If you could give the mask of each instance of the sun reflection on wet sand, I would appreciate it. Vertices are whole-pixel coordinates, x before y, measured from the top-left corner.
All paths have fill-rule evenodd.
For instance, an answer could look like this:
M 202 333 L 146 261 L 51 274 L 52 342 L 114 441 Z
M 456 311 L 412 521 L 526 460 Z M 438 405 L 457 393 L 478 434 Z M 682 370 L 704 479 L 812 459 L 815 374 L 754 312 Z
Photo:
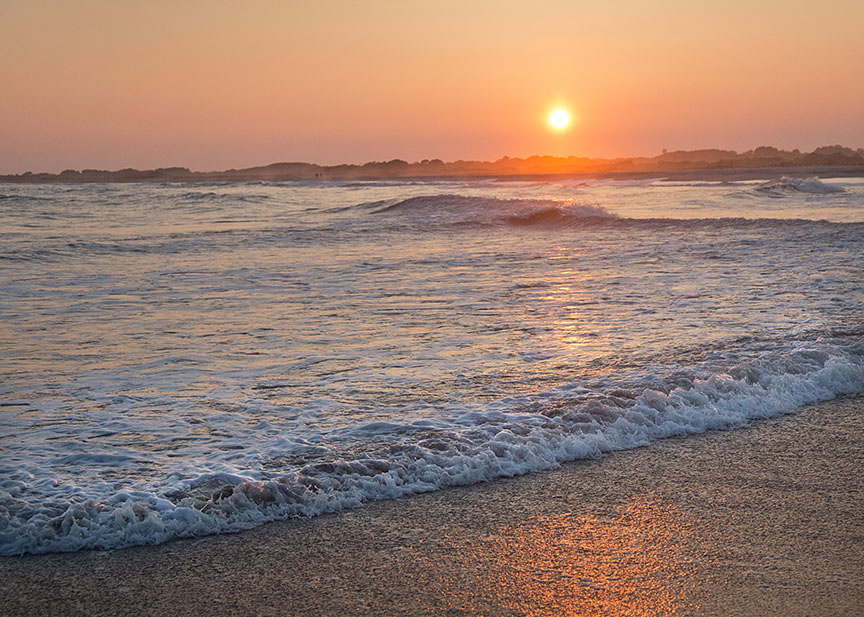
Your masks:
M 531 519 L 516 527 L 501 528 L 477 541 L 454 542 L 441 546 L 443 554 L 427 553 L 427 557 L 437 563 L 417 563 L 434 571 L 435 583 L 444 585 L 439 596 L 448 598 L 448 609 L 461 614 L 597 616 L 612 615 L 643 617 L 688 613 L 697 609 L 689 600 L 695 581 L 695 562 L 687 557 L 687 544 L 692 538 L 692 526 L 685 515 L 655 495 L 632 501 L 609 518 L 569 514 Z

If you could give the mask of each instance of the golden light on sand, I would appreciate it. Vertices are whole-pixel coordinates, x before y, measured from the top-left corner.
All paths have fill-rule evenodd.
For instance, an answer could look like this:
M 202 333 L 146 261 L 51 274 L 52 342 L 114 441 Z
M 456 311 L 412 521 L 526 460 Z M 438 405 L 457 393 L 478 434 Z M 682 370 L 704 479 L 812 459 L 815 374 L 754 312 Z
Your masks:
M 697 580 L 697 568 L 688 550 L 695 534 L 694 521 L 660 496 L 652 494 L 637 498 L 602 517 L 569 513 L 527 520 L 515 526 L 485 529 L 482 536 L 468 544 L 442 542 L 437 554 L 434 548 L 428 555 L 411 554 L 411 567 L 420 567 L 417 576 L 429 576 L 438 598 L 446 598 L 450 607 L 466 614 L 485 614 L 485 605 L 498 606 L 488 614 L 524 615 L 531 617 L 601 617 L 611 615 L 622 617 L 659 617 L 699 610 L 691 599 Z M 455 578 L 441 577 L 442 572 L 456 572 Z
M 549 123 L 551 127 L 557 130 L 564 130 L 569 126 L 571 121 L 570 115 L 566 110 L 558 108 L 552 111 L 549 116 Z

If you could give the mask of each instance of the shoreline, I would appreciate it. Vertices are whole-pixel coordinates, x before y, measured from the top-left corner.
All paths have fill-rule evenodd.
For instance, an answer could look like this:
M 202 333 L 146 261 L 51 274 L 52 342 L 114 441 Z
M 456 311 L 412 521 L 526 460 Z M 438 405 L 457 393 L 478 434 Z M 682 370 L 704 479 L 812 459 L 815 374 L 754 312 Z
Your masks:
M 577 461 L 552 471 L 366 505 L 360 509 L 308 519 L 270 523 L 248 531 L 125 549 L 0 558 L 0 613 L 12 615 L 174 615 L 180 610 L 217 615 L 619 615 L 857 615 L 864 602 L 864 397 L 838 399 L 802 408 L 797 413 L 732 431 L 662 440 L 644 448 L 614 453 L 599 460 Z
M 157 170 L 134 171 L 137 175 L 123 176 L 121 172 L 100 172 L 91 176 L 54 174 L 8 175 L 0 176 L 0 184 L 20 185 L 61 184 L 230 184 L 252 182 L 305 182 L 310 183 L 391 181 L 396 182 L 477 181 L 528 182 L 564 180 L 632 180 L 661 179 L 675 181 L 705 181 L 728 182 L 752 180 L 773 180 L 786 176 L 831 178 L 846 177 L 855 178 L 864 177 L 864 165 L 790 165 L 789 166 L 680 168 L 676 169 L 647 169 L 635 171 L 582 171 L 547 173 L 511 173 L 473 172 L 434 174 L 340 174 L 322 175 L 264 172 L 248 173 L 244 171 L 171 173 L 159 174 Z

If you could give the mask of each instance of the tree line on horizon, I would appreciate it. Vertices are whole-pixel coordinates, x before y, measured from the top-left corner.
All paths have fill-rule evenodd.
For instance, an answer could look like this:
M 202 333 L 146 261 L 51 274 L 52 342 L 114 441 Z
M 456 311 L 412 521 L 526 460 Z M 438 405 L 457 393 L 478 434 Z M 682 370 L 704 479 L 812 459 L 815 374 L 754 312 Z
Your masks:
M 0 182 L 127 182 L 246 181 L 382 179 L 416 177 L 420 178 L 481 176 L 559 175 L 593 173 L 627 173 L 711 169 L 738 169 L 776 167 L 864 166 L 864 148 L 854 149 L 838 145 L 818 147 L 811 152 L 790 151 L 768 146 L 762 146 L 740 153 L 732 150 L 712 149 L 665 152 L 653 157 L 632 157 L 608 159 L 571 156 L 561 157 L 536 155 L 525 158 L 503 157 L 495 161 L 464 161 L 445 162 L 440 159 L 427 159 L 411 163 L 400 159 L 328 166 L 298 162 L 276 163 L 258 167 L 207 172 L 192 171 L 184 167 L 173 167 L 148 170 L 124 169 L 114 171 L 90 169 L 78 170 L 68 169 L 58 174 L 26 172 L 22 174 L 0 176 Z

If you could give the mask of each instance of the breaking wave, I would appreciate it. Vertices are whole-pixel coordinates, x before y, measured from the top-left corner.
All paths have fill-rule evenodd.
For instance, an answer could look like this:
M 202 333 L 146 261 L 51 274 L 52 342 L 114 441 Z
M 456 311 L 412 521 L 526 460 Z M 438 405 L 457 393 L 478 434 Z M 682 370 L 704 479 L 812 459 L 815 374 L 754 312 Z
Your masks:
M 441 194 L 439 195 L 411 197 L 407 199 L 389 200 L 360 204 L 359 208 L 364 208 L 375 214 L 397 215 L 416 220 L 445 223 L 482 223 L 505 222 L 520 224 L 546 223 L 564 219 L 595 218 L 611 219 L 619 217 L 602 206 L 569 200 L 537 199 L 504 199 L 491 197 L 467 196 Z
M 841 187 L 824 183 L 816 177 L 800 178 L 783 176 L 781 179 L 767 182 L 760 185 L 751 190 L 758 194 L 774 198 L 780 198 L 790 194 L 800 193 L 819 194 L 842 193 L 846 191 Z
M 597 457 L 609 452 L 643 446 L 662 438 L 744 426 L 754 420 L 790 413 L 800 406 L 864 391 L 864 343 L 855 332 L 838 342 L 798 342 L 781 350 L 731 354 L 721 361 L 706 361 L 688 368 L 672 367 L 655 374 L 623 374 L 588 383 L 572 382 L 550 391 L 506 399 L 446 416 L 411 422 L 373 422 L 340 429 L 327 440 L 336 445 L 326 448 L 310 445 L 270 457 L 260 469 L 207 472 L 182 478 L 173 473 L 166 485 L 99 498 L 77 489 L 75 497 L 52 501 L 20 480 L 0 482 L 0 554 L 9 555 L 154 544 L 177 538 L 240 531 L 274 520 L 311 516 L 356 507 L 368 501 L 394 498 L 553 468 L 566 461 Z

